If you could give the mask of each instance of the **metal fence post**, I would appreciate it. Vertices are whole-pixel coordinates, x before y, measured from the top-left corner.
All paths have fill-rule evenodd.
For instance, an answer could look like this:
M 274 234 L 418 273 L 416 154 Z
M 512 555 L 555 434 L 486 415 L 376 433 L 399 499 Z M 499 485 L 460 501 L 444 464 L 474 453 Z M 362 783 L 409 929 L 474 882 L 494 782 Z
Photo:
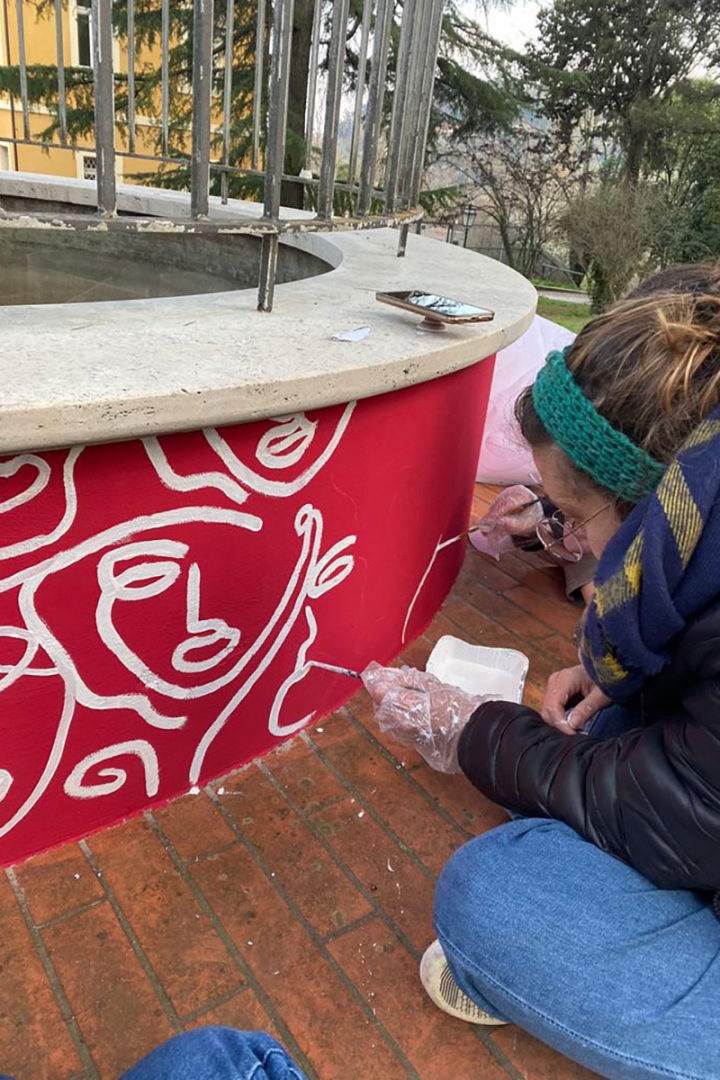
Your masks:
M 191 165 L 191 214 L 193 218 L 207 217 L 209 212 L 209 185 L 210 171 L 209 167 L 211 122 L 211 104 L 213 65 L 213 0 L 194 0 L 193 7 L 193 109 Z
M 115 144 L 113 48 L 112 0 L 92 0 L 93 50 L 93 67 L 95 98 L 95 129 L 98 205 L 100 213 L 107 216 L 115 216 L 116 210 Z
M 272 61 L 266 158 L 263 219 L 275 223 L 279 215 L 286 137 L 294 0 L 276 0 L 274 11 L 272 50 Z M 262 241 L 258 310 L 268 312 L 272 310 L 279 243 L 278 233 L 264 233 Z
M 337 156 L 337 140 L 342 94 L 342 86 L 345 56 L 349 0 L 335 0 L 333 7 L 333 19 L 328 61 L 327 96 L 317 216 L 331 221 L 333 213 L 335 175 Z

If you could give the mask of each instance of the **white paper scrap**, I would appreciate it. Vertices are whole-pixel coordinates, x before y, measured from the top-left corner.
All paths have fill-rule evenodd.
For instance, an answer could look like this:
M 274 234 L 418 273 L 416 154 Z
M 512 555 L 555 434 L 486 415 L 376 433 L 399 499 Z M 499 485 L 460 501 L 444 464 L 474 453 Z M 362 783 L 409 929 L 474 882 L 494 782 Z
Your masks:
M 335 340 L 347 342 L 358 342 L 363 340 L 369 336 L 370 332 L 370 327 L 364 326 L 348 331 L 341 331 L 331 335 L 331 340 Z

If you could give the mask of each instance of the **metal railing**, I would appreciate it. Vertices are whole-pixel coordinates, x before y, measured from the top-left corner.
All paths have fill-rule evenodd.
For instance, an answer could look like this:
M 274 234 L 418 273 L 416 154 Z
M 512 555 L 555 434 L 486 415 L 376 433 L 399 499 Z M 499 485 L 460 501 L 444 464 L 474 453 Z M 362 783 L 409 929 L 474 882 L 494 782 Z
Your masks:
M 299 177 L 285 174 L 288 108 L 291 78 L 294 0 L 251 0 L 256 13 L 250 159 L 248 168 L 231 165 L 232 138 L 233 30 L 236 6 L 243 0 L 225 0 L 225 41 L 218 44 L 213 0 L 192 0 L 192 111 L 190 156 L 170 153 L 170 0 L 160 0 L 160 154 L 138 153 L 136 134 L 136 2 L 127 0 L 127 110 L 116 116 L 112 0 L 92 0 L 92 61 L 94 92 L 94 140 L 90 146 L 77 146 L 68 135 L 67 63 L 63 53 L 62 0 L 55 0 L 57 75 L 57 136 L 43 140 L 32 132 L 23 0 L 15 0 L 18 81 L 22 113 L 22 133 L 6 140 L 12 143 L 88 152 L 97 156 L 97 211 L 107 229 L 138 232 L 159 221 L 117 216 L 116 157 L 173 166 L 185 164 L 190 170 L 190 219 L 167 219 L 168 228 L 193 234 L 259 233 L 262 245 L 258 309 L 272 311 L 280 235 L 284 233 L 400 226 L 399 255 L 404 254 L 409 227 L 423 217 L 419 203 L 445 0 L 403 0 L 390 111 L 386 99 L 393 28 L 396 16 L 394 0 L 363 0 L 362 21 L 352 29 L 359 40 L 347 182 L 338 182 L 338 136 L 343 99 L 347 100 L 349 0 L 315 0 L 305 110 L 305 166 Z M 255 177 L 262 182 L 263 212 L 260 218 L 210 220 L 209 196 L 211 174 L 219 174 L 223 202 L 227 202 L 230 178 Z M 314 218 L 280 216 L 282 185 L 301 183 L 305 192 L 312 191 L 317 213 Z M 91 228 L 92 216 L 33 215 L 48 227 Z M 224 61 L 222 100 L 214 102 L 213 71 L 220 55 Z M 321 138 L 316 142 L 319 87 L 326 93 Z M 127 150 L 116 149 L 117 123 L 127 128 Z M 333 213 L 337 192 L 344 192 L 346 207 L 340 216 Z M 213 115 L 221 117 L 221 151 L 213 131 Z M 265 93 L 266 40 L 269 31 L 269 85 Z M 316 177 L 310 172 L 313 161 L 320 159 Z

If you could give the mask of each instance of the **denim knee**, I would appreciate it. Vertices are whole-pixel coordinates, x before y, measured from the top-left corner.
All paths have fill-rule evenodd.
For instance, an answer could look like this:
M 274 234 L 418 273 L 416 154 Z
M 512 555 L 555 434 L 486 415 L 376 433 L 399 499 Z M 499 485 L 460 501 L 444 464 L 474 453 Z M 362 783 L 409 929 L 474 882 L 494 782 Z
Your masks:
M 505 846 L 503 832 L 515 823 L 510 823 L 499 827 L 465 844 L 453 854 L 441 872 L 436 888 L 434 907 L 436 928 L 440 934 L 458 942 L 464 941 L 495 925 L 493 910 L 499 903 L 506 908 L 507 900 L 502 883 Z

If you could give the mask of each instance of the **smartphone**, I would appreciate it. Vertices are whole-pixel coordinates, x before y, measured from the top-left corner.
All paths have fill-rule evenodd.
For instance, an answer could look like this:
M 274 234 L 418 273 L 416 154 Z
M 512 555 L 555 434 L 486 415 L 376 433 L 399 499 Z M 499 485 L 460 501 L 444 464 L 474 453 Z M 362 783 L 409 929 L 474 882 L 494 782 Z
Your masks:
M 494 311 L 470 305 L 460 301 L 418 290 L 383 292 L 376 293 L 376 300 L 424 316 L 426 324 L 459 324 L 482 321 L 491 321 L 494 317 Z

